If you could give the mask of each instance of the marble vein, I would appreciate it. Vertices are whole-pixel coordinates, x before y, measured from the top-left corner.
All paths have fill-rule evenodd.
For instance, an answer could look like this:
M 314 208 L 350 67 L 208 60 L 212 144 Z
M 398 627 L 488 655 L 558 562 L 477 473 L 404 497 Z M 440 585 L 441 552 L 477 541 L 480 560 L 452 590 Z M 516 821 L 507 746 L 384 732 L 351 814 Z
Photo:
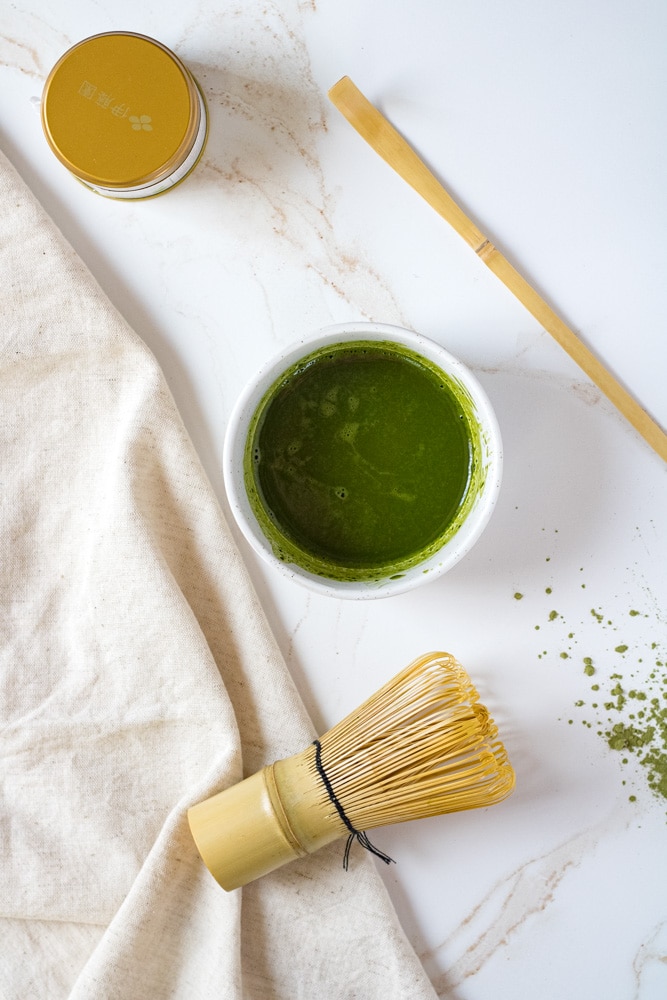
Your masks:
M 435 978 L 434 985 L 441 996 L 447 996 L 465 981 L 478 974 L 487 962 L 500 951 L 508 947 L 515 936 L 554 902 L 559 887 L 565 878 L 580 865 L 583 858 L 594 851 L 601 837 L 615 826 L 626 827 L 628 821 L 606 817 L 604 821 L 569 838 L 549 852 L 529 860 L 493 886 L 489 893 L 471 911 L 454 933 L 437 948 L 421 957 L 427 959 L 437 952 L 459 956 L 449 962 L 445 973 Z

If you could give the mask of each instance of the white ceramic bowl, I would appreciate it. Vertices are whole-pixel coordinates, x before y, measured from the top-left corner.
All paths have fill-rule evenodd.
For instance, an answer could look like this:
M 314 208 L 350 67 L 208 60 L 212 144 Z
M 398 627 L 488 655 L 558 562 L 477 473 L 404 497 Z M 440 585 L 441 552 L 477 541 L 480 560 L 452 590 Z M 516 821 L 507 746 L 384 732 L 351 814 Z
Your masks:
M 331 326 L 286 348 L 262 368 L 241 393 L 230 417 L 224 443 L 223 468 L 226 491 L 233 514 L 243 534 L 255 552 L 283 575 L 320 593 L 337 598 L 374 599 L 401 593 L 435 579 L 453 567 L 471 548 L 480 536 L 494 509 L 502 475 L 502 444 L 497 421 L 488 399 L 475 377 L 464 365 L 436 343 L 416 333 L 391 325 L 360 322 Z M 244 459 L 249 427 L 260 402 L 279 377 L 302 358 L 323 347 L 339 342 L 372 340 L 398 343 L 423 357 L 446 374 L 451 382 L 461 387 L 473 409 L 473 416 L 479 428 L 477 489 L 463 521 L 442 547 L 423 561 L 398 574 L 375 580 L 336 580 L 316 574 L 276 556 L 254 513 L 247 495 L 244 478 Z

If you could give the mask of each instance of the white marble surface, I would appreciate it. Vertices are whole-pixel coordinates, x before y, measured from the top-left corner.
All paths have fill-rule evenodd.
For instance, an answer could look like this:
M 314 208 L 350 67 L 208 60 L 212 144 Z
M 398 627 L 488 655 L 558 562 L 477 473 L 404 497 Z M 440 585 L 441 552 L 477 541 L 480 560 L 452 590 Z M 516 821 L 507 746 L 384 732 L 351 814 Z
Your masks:
M 385 829 L 373 839 L 399 863 L 382 872 L 409 937 L 441 996 L 455 1000 L 514 1000 L 539 994 L 545 1000 L 656 1000 L 667 996 L 667 797 L 650 790 L 650 764 L 609 746 L 603 733 L 639 711 L 667 705 L 667 560 L 665 467 L 451 229 L 367 148 L 325 98 L 328 87 L 347 73 L 409 139 L 492 240 L 540 290 L 663 426 L 667 426 L 665 315 L 667 9 L 661 0 L 573 2 L 386 0 L 364 5 L 345 0 L 133 2 L 126 0 L 23 0 L 0 7 L 0 140 L 4 150 L 115 303 L 159 360 L 222 504 L 221 448 L 227 415 L 246 378 L 278 347 L 330 323 L 361 318 L 409 326 L 443 344 L 477 372 L 496 409 L 505 441 L 505 480 L 493 521 L 471 554 L 447 576 L 411 594 L 360 604 L 313 596 L 259 564 L 239 539 L 279 643 L 317 727 L 325 728 L 422 651 L 447 648 L 465 664 L 498 722 L 517 772 L 517 792 L 492 809 Z M 47 149 L 36 110 L 46 72 L 67 47 L 90 34 L 118 28 L 160 37 L 197 75 L 210 105 L 211 134 L 203 161 L 184 186 L 155 201 L 124 204 L 95 197 L 74 181 Z M 643 751 L 665 760 L 667 736 L 656 726 Z M 584 674 L 584 657 L 591 657 L 596 675 Z M 628 700 L 616 706 L 618 682 Z

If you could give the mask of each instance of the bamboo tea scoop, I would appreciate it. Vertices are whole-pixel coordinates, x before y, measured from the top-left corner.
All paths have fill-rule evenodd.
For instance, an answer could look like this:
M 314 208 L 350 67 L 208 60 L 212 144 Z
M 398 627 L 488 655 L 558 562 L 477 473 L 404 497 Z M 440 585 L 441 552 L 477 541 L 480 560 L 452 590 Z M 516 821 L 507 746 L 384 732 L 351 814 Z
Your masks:
M 405 180 L 461 235 L 479 257 L 565 350 L 663 460 L 667 461 L 667 434 L 610 373 L 562 320 L 473 223 L 416 154 L 414 150 L 359 90 L 346 75 L 329 90 L 330 99 L 357 131 L 384 160 Z
M 190 829 L 202 859 L 221 886 L 228 891 L 244 885 L 297 858 L 310 854 L 332 841 L 348 836 L 342 863 L 347 870 L 350 849 L 355 840 L 388 864 L 393 860 L 372 845 L 365 831 L 370 828 L 493 804 L 508 796 L 514 787 L 514 773 L 495 726 L 466 672 L 450 654 L 439 652 L 422 655 L 344 719 L 299 754 L 278 761 L 188 810 Z

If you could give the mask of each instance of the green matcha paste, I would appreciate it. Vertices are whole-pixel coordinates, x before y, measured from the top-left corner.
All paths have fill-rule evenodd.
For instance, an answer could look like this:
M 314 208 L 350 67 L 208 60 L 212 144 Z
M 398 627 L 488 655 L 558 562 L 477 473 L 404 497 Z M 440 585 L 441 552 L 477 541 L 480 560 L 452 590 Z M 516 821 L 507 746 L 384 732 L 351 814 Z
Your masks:
M 393 342 L 358 341 L 341 343 L 313 352 L 278 380 L 263 399 L 250 426 L 245 455 L 245 483 L 252 508 L 278 556 L 323 576 L 335 579 L 375 579 L 397 574 L 427 558 L 455 533 L 473 502 L 480 476 L 479 435 L 473 405 L 465 390 L 424 358 Z

